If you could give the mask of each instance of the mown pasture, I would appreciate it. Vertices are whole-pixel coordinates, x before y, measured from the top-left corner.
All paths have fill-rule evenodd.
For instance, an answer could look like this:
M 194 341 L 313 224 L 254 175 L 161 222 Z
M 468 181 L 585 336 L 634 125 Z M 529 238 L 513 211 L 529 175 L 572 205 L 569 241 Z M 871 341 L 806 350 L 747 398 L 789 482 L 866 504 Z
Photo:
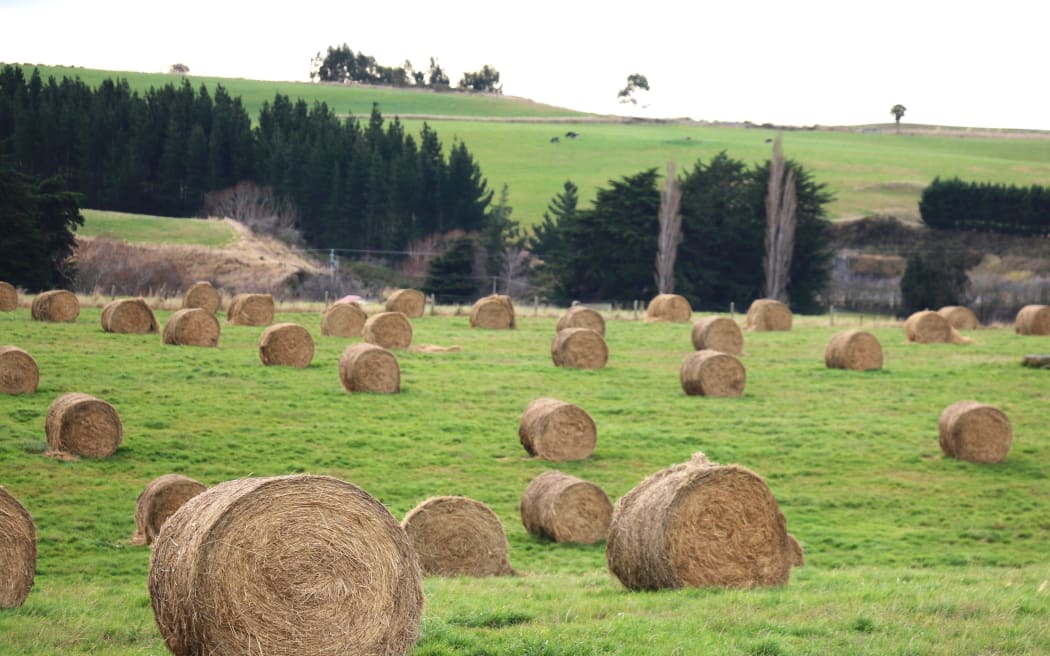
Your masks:
M 183 245 L 196 245 L 210 247 L 224 247 L 234 242 L 239 238 L 235 231 L 228 223 L 199 219 L 185 219 L 173 220 L 169 217 L 162 217 L 87 209 L 82 209 L 81 213 L 85 220 L 84 225 L 76 230 L 78 236 L 107 238 L 132 243 L 159 243 Z

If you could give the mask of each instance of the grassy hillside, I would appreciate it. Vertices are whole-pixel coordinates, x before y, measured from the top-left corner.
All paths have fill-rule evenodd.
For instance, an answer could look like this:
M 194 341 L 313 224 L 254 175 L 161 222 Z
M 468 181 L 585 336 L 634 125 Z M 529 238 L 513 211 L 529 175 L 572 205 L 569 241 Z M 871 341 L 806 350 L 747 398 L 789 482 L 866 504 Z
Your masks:
M 222 247 L 232 243 L 238 238 L 236 233 L 227 223 L 197 219 L 183 219 L 173 220 L 169 218 L 125 213 L 85 209 L 81 211 L 86 223 L 77 232 L 78 236 L 111 238 L 134 243 L 160 243 Z

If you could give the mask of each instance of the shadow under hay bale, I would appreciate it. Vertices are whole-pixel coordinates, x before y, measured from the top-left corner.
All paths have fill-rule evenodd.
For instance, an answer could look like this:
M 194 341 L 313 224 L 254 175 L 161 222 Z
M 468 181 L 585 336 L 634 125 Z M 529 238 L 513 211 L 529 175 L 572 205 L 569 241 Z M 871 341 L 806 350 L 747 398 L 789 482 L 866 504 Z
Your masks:
M 994 463 L 1004 461 L 1012 443 L 1012 427 L 1006 415 L 998 408 L 973 401 L 959 401 L 945 408 L 938 421 L 940 447 L 946 456 L 965 461 L 980 463 Z
M 880 370 L 883 366 L 883 354 L 880 343 L 874 335 L 862 330 L 850 330 L 835 334 L 826 346 L 824 357 L 826 368 L 832 368 L 861 371 L 870 370 Z
M 53 290 L 43 292 L 34 298 L 31 308 L 31 316 L 33 320 L 53 322 L 73 322 L 79 316 L 80 308 L 78 299 L 73 293 L 65 290 Z
M 1050 335 L 1050 306 L 1044 305 L 1027 305 L 1022 308 L 1016 316 L 1014 325 L 1016 334 L 1020 335 L 1041 336 Z
M 312 361 L 315 349 L 314 342 L 309 332 L 303 327 L 294 323 L 278 323 L 265 329 L 259 340 L 258 348 L 260 359 L 264 365 L 289 366 L 299 368 L 308 367 Z
M 781 302 L 771 299 L 757 299 L 751 305 L 747 313 L 745 323 L 747 330 L 756 332 L 771 331 L 790 331 L 792 327 L 793 316 L 788 306 Z
M 609 569 L 628 589 L 654 589 L 713 586 L 745 588 L 786 584 L 797 556 L 788 536 L 785 519 L 765 481 L 755 473 L 738 465 L 719 466 L 698 452 L 688 463 L 676 465 L 651 475 L 617 502 L 613 511 L 606 553 Z
M 494 329 L 514 329 L 516 325 L 515 309 L 509 296 L 503 295 L 490 295 L 476 301 L 471 310 L 470 317 L 470 324 L 471 328 Z
M 39 384 L 39 371 L 37 363 L 29 353 L 16 346 L 9 345 L 0 347 L 0 393 L 14 395 L 35 393 Z
M 951 326 L 957 330 L 975 330 L 981 327 L 980 323 L 975 313 L 967 307 L 961 306 L 946 306 L 939 309 L 937 313 L 946 319 Z
M 377 345 L 387 349 L 405 349 L 411 345 L 413 334 L 412 324 L 402 312 L 381 312 L 368 318 L 363 326 L 362 335 L 364 342 Z
M 182 309 L 198 308 L 202 309 L 214 315 L 219 310 L 221 303 L 220 295 L 210 282 L 204 281 L 194 283 L 183 296 Z
M 187 501 L 206 490 L 206 486 L 196 480 L 180 474 L 167 474 L 150 481 L 138 497 L 134 516 L 136 528 L 131 540 L 132 544 L 152 545 L 166 520 Z
M 176 311 L 169 318 L 164 328 L 162 336 L 162 343 L 168 345 L 210 347 L 214 347 L 218 345 L 220 333 L 220 324 L 213 314 L 202 308 L 188 308 Z
M 36 537 L 36 529 L 31 516 L 22 504 L 4 488 L 0 486 L 0 608 L 16 608 L 22 605 L 33 585 L 37 558 Z
M 123 429 L 120 418 L 115 408 L 107 402 L 87 394 L 75 392 L 63 395 L 54 400 L 49 407 L 45 420 L 45 430 L 49 455 L 60 457 L 68 455 L 96 458 L 108 457 L 116 451 L 122 441 Z
M 266 326 L 273 322 L 275 311 L 273 296 L 269 294 L 248 294 L 237 294 L 231 301 L 227 313 L 227 324 L 243 326 Z
M 357 303 L 343 302 L 337 302 L 328 307 L 322 315 L 321 326 L 321 336 L 361 337 L 364 325 L 368 317 L 366 313 Z
M 555 461 L 583 460 L 591 456 L 595 447 L 597 436 L 596 425 L 588 413 L 578 406 L 551 398 L 540 398 L 532 401 L 521 416 L 519 427 L 519 440 L 529 454 L 546 460 Z
M 104 332 L 129 334 L 150 334 L 159 332 L 159 325 L 152 310 L 144 299 L 140 298 L 117 299 L 104 306 L 101 316 L 101 325 Z
M 551 354 L 553 362 L 556 366 L 577 369 L 600 369 L 606 366 L 608 359 L 608 348 L 604 339 L 600 334 L 588 328 L 568 328 L 558 332 L 552 341 Z
M 425 297 L 422 292 L 414 289 L 399 289 L 392 294 L 386 299 L 385 306 L 385 311 L 390 312 L 399 312 L 410 318 L 417 318 L 423 316 L 425 308 Z
M 909 342 L 926 344 L 941 343 L 964 344 L 974 343 L 972 339 L 961 336 L 944 317 L 936 312 L 927 310 L 914 313 L 905 320 L 905 332 Z
M 394 655 L 407 653 L 418 634 L 424 600 L 419 566 L 404 531 L 381 503 L 357 486 L 326 476 L 298 475 L 228 481 L 189 499 L 163 526 L 151 554 L 148 584 L 155 620 L 168 648 L 177 656 L 205 654 L 289 656 L 304 654 L 361 654 Z
M 612 511 L 612 505 L 606 493 L 595 484 L 558 471 L 546 471 L 532 480 L 521 498 L 519 509 L 524 527 L 530 534 L 559 542 L 591 544 L 607 538 Z
M 559 319 L 556 326 L 556 333 L 568 328 L 589 328 L 604 337 L 605 331 L 605 323 L 602 315 L 598 312 L 584 306 L 577 305 L 569 308 Z
M 743 395 L 746 382 L 746 371 L 742 363 L 734 356 L 730 354 L 708 349 L 694 352 L 685 358 L 680 369 L 680 381 L 684 392 L 690 396 L 738 397 Z
M 682 296 L 674 294 L 658 294 L 648 303 L 645 322 L 671 322 L 680 323 L 689 321 L 693 310 L 687 299 Z
M 737 323 L 728 317 L 714 316 L 708 316 L 697 320 L 693 325 L 691 332 L 691 340 L 695 350 L 714 350 L 733 355 L 741 355 L 743 348 L 743 334 Z
M 16 288 L 9 283 L 0 280 L 0 311 L 15 311 L 18 307 L 18 293 Z
M 418 557 L 424 575 L 451 576 L 497 576 L 514 574 L 509 562 L 509 547 L 503 526 L 493 511 L 483 503 L 463 496 L 441 496 L 428 499 L 411 510 L 401 522 Z
M 346 347 L 339 360 L 339 376 L 344 389 L 349 392 L 396 393 L 400 392 L 400 371 L 398 362 L 393 353 L 377 345 L 366 343 L 360 343 Z

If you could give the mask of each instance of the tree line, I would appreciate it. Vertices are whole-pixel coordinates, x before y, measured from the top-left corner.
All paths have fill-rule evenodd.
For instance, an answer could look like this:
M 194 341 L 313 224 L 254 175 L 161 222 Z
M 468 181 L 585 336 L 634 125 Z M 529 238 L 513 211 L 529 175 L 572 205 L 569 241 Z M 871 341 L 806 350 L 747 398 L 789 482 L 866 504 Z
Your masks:
M 339 83 L 358 83 L 398 87 L 411 86 L 441 90 L 450 90 L 450 79 L 435 58 L 431 57 L 427 71 L 416 70 L 408 59 L 401 66 L 387 66 L 378 63 L 374 57 L 361 51 L 355 52 L 345 43 L 337 47 L 329 46 L 324 57 L 319 51 L 312 60 L 311 80 Z M 500 74 L 494 67 L 487 64 L 477 71 L 464 73 L 458 84 L 459 89 L 480 92 L 501 93 Z
M 973 230 L 1022 235 L 1050 235 L 1050 188 L 1037 185 L 1026 187 L 988 183 L 966 182 L 956 178 L 945 180 L 937 178 L 923 190 L 919 205 L 921 217 L 924 223 L 933 228 L 960 230 Z

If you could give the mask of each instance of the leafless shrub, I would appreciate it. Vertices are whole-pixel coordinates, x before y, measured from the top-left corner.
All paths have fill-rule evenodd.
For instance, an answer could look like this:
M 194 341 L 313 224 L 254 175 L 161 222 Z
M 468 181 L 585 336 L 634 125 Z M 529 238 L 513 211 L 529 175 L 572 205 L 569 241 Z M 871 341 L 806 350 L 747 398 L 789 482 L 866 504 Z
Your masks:
M 171 260 L 155 257 L 148 252 L 123 242 L 100 238 L 79 240 L 76 255 L 77 274 L 74 291 L 87 294 L 99 289 L 112 295 L 127 296 L 161 296 L 178 293 L 192 283 L 187 272 Z
M 202 210 L 205 216 L 214 216 L 234 219 L 250 227 L 254 232 L 270 235 L 288 244 L 297 245 L 303 243 L 302 236 L 297 227 L 299 219 L 298 210 L 290 200 L 277 196 L 271 187 L 258 185 L 250 181 L 241 181 L 232 187 L 206 194 Z

